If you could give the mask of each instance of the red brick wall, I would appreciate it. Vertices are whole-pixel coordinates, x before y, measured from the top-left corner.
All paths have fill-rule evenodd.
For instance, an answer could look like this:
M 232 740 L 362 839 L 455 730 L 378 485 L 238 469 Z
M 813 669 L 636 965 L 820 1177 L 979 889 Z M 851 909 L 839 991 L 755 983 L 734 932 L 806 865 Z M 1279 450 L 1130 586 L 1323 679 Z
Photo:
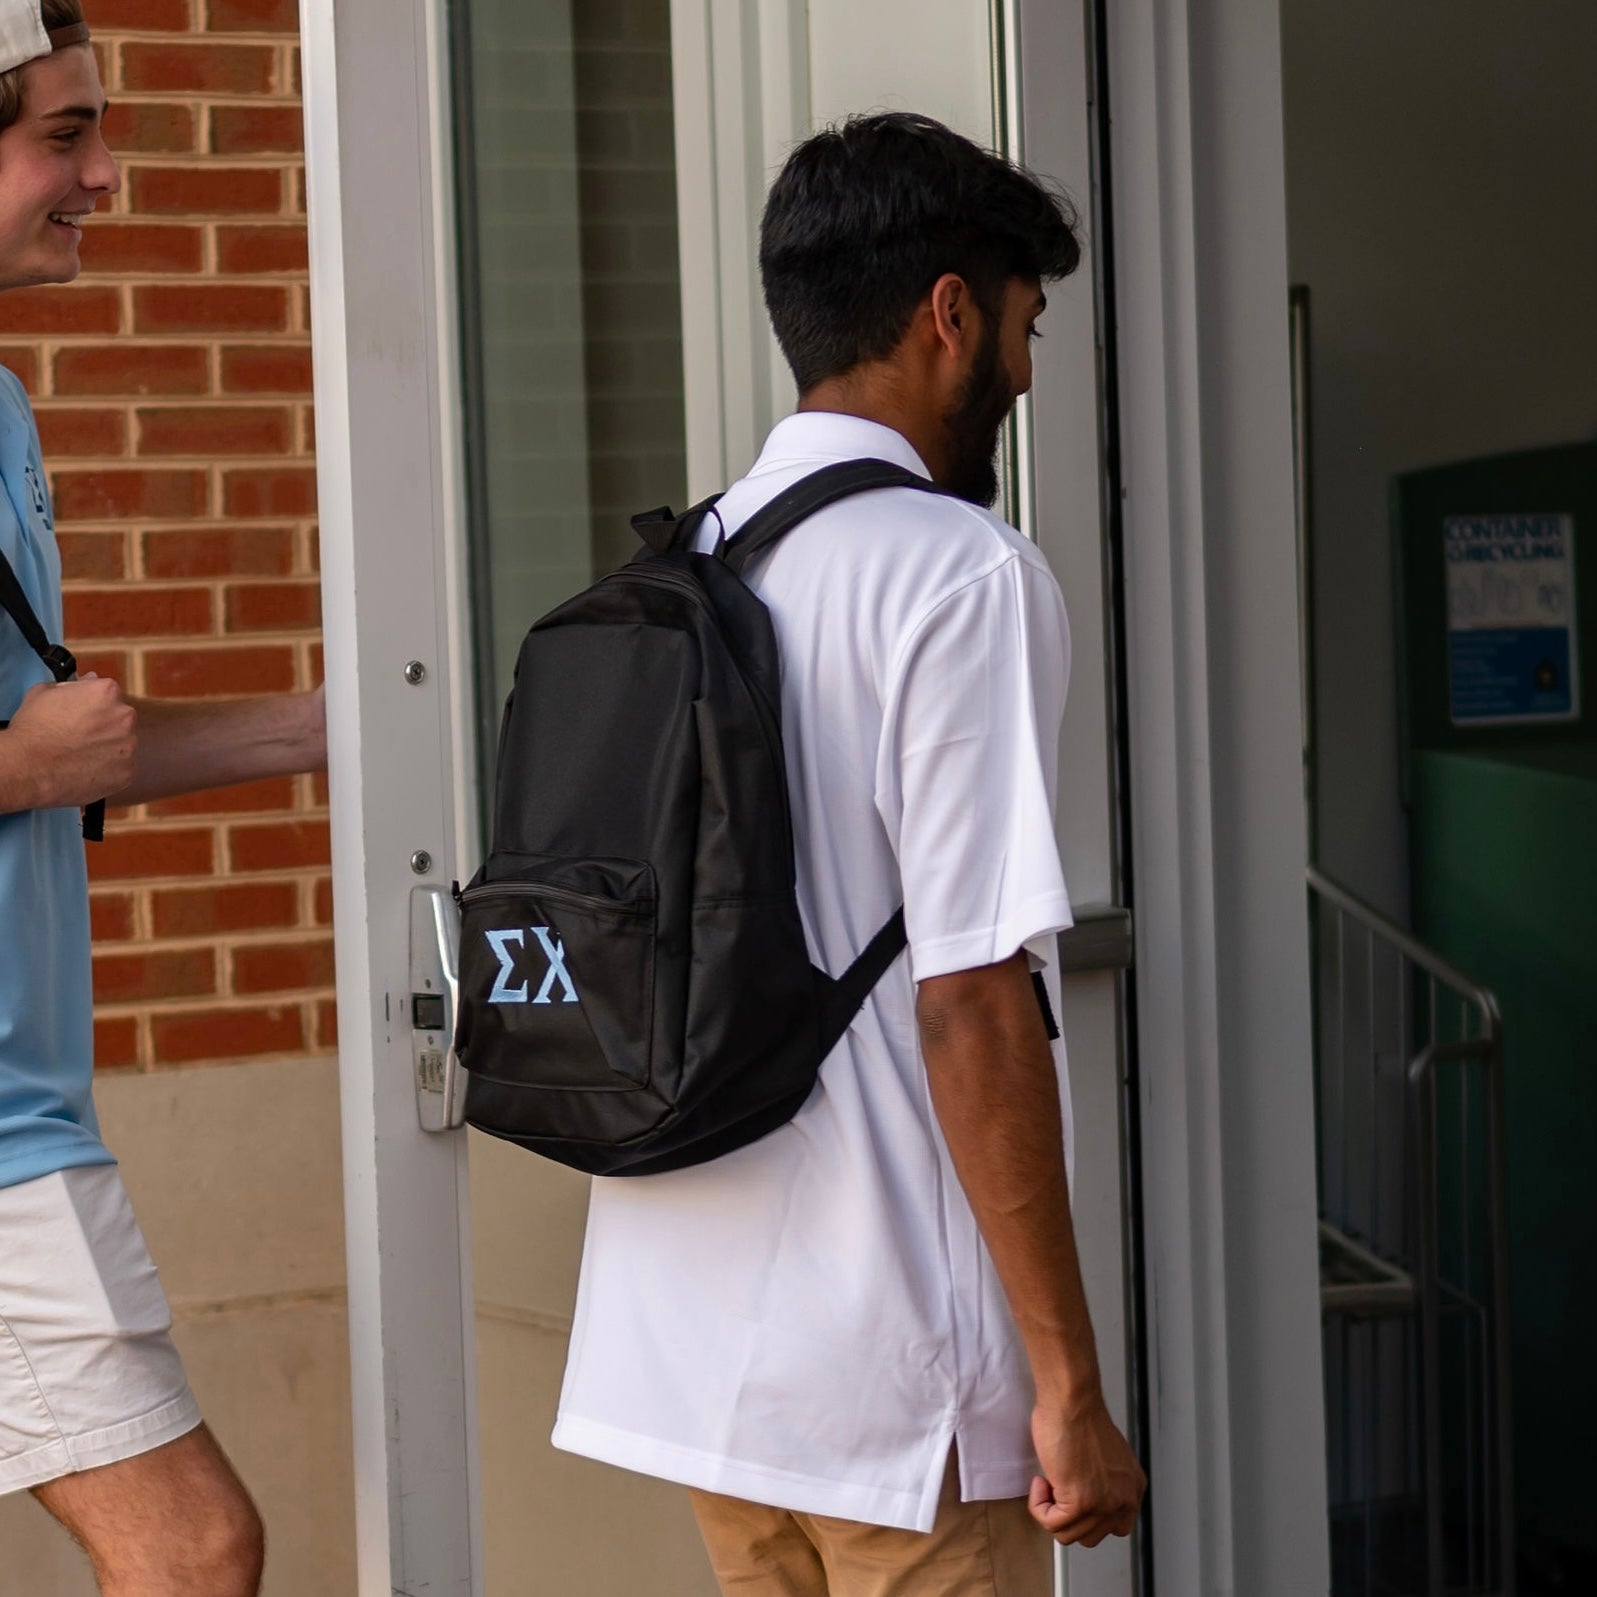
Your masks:
M 87 224 L 79 284 L 0 294 L 0 355 L 31 392 L 51 478 L 65 571 L 67 640 L 84 668 L 115 676 L 134 694 L 185 699 L 310 688 L 321 671 L 296 0 L 85 0 L 112 106 L 106 136 L 122 164 L 124 190 Z M 334 1042 L 325 781 L 300 776 L 112 813 L 106 843 L 91 848 L 98 1062 L 102 1068 L 150 1068 L 325 1050 Z

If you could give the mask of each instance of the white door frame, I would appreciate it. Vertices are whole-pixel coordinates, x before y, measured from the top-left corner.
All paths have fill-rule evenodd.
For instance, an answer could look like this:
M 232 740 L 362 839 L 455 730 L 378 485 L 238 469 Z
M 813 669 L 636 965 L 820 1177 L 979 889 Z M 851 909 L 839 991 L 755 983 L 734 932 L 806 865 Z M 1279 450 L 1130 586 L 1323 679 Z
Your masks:
M 1043 339 L 1033 350 L 1034 390 L 1020 409 L 1018 523 L 1043 549 L 1066 597 L 1072 640 L 1071 680 L 1061 737 L 1057 828 L 1072 898 L 1077 907 L 1120 902 L 1112 721 L 1113 671 L 1103 528 L 1099 311 L 1094 290 L 1096 241 L 1091 223 L 1092 162 L 1087 13 L 1085 0 L 1009 0 L 995 32 L 994 90 L 1007 153 L 1068 187 L 1081 215 L 1082 263 L 1071 277 L 1049 287 Z M 1064 977 L 1061 1016 L 1067 1041 L 1075 1143 L 1072 1215 L 1107 1402 L 1118 1423 L 1130 1430 L 1134 1395 L 1125 1192 L 1123 988 L 1116 972 L 1100 971 Z M 1132 1597 L 1136 1549 L 1128 1539 L 1111 1538 L 1095 1549 L 1074 1548 L 1059 1559 L 1069 1597 Z
M 418 883 L 448 884 L 468 843 L 471 716 L 453 712 L 470 673 L 458 652 L 465 637 L 454 316 L 452 201 L 441 6 L 421 0 L 301 0 L 328 716 L 359 1593 L 481 1597 L 474 1354 L 465 1135 L 421 1132 L 413 1090 L 408 1005 L 409 889 Z M 414 685 L 404 670 L 414 660 L 426 674 Z
M 769 177 L 808 124 L 809 84 L 805 7 L 794 0 L 671 0 L 672 50 L 689 501 L 719 490 L 751 464 L 772 424 L 793 407 L 795 393 L 765 316 L 757 267 L 757 229 Z
M 1313 1593 L 1329 1588 L 1317 1262 L 1315 1174 L 1288 375 L 1286 238 L 1278 0 L 1109 0 L 1107 22 L 1128 646 L 1146 1263 L 1157 1589 L 1162 1593 Z
M 1109 48 L 1129 629 L 1147 1256 L 1157 1567 L 1163 1593 L 1324 1591 L 1327 1579 L 1298 748 L 1278 31 L 1273 0 L 1112 0 Z M 450 130 L 441 0 L 302 0 L 329 715 L 360 1592 L 481 1593 L 464 1138 L 417 1129 L 405 1012 L 409 887 L 458 875 L 473 842 L 461 523 Z M 698 125 L 678 106 L 683 153 L 716 187 L 682 197 L 717 257 L 713 275 L 684 276 L 693 486 L 716 486 L 783 404 L 782 375 L 756 347 L 750 228 L 767 168 L 805 98 L 798 0 L 675 0 L 676 66 L 708 89 Z M 404 680 L 409 659 L 427 667 L 419 686 Z

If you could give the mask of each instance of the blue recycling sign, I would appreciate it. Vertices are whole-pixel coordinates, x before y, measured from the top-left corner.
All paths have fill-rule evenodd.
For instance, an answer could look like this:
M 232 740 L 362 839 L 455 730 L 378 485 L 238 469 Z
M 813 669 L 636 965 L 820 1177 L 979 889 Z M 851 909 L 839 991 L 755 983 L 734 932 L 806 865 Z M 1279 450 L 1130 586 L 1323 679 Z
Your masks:
M 1575 635 L 1574 522 L 1570 514 L 1539 514 L 1455 516 L 1443 520 L 1443 545 L 1447 588 L 1449 707 L 1454 726 L 1572 720 L 1580 715 Z

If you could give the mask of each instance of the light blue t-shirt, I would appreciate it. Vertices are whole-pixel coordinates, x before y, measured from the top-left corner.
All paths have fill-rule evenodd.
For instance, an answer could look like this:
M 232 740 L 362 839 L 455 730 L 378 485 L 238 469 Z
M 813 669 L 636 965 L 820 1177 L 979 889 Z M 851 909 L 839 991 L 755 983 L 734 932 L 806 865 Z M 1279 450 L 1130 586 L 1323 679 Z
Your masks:
M 115 1162 L 101 1141 L 92 1103 L 92 999 L 87 878 L 80 815 L 75 808 L 0 814 L 0 1188 L 72 1167 Z M 52 642 L 63 635 L 59 554 L 34 420 L 25 391 L 12 372 L 0 369 L 0 545 Z M 9 616 L 0 609 L 0 720 L 11 719 L 28 687 L 52 678 Z

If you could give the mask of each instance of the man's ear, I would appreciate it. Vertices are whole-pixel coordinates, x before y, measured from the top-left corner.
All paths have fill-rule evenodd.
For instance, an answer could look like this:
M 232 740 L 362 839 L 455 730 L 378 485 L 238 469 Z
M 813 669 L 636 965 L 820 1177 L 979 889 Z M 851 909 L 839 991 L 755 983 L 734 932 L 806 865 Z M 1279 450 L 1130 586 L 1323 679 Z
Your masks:
M 948 354 L 956 359 L 960 357 L 968 340 L 973 334 L 974 303 L 968 285 L 958 274 L 946 273 L 936 281 L 930 292 L 931 321 L 938 340 Z

